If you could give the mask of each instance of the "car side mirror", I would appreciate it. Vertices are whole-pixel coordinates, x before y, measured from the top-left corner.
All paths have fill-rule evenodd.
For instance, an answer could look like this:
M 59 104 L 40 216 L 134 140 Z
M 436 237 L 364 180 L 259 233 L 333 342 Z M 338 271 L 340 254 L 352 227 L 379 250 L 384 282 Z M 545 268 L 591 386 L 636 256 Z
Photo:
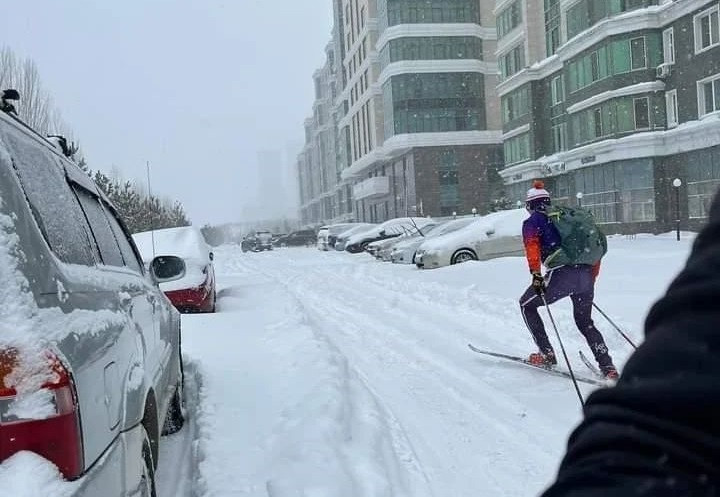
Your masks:
M 211 252 L 209 254 L 209 259 L 210 261 L 214 261 L 214 254 L 215 253 Z
M 186 273 L 186 266 L 185 262 L 182 258 L 174 256 L 159 256 L 154 258 L 150 264 L 150 272 L 154 281 L 157 283 L 164 283 L 178 280 L 184 277 Z

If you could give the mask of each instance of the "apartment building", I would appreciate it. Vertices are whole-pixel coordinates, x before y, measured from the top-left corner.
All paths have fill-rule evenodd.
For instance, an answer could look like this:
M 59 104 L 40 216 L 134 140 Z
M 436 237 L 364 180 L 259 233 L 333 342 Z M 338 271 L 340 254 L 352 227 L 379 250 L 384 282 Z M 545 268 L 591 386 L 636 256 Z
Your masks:
M 544 178 L 557 201 L 589 208 L 609 232 L 664 231 L 673 226 L 678 216 L 684 228 L 695 229 L 704 224 L 710 200 L 720 184 L 720 38 L 717 0 L 497 0 L 498 46 L 502 80 L 498 86 L 502 109 L 505 167 L 501 172 L 509 198 L 521 201 L 533 178 Z
M 356 217 L 360 220 L 377 222 L 394 217 L 412 215 L 446 216 L 455 213 L 468 213 L 474 208 L 485 212 L 490 206 L 492 176 L 502 163 L 500 122 L 495 87 L 497 83 L 497 65 L 494 58 L 496 33 L 492 11 L 487 2 L 475 0 L 436 0 L 424 2 L 405 0 L 372 0 L 368 2 L 370 47 L 368 100 L 371 108 L 366 135 L 359 133 L 361 148 L 356 149 L 353 132 L 352 161 L 342 177 L 352 179 Z M 349 0 L 344 4 L 351 9 L 353 5 L 366 5 L 362 0 Z M 367 147 L 362 141 L 362 136 L 371 137 Z

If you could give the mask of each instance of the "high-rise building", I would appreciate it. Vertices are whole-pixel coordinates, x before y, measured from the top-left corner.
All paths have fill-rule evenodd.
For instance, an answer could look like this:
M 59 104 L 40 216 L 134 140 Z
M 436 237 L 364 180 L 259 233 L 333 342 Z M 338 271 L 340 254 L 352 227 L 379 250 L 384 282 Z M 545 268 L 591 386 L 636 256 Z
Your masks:
M 489 3 L 476 0 L 436 0 L 421 2 L 406 0 L 344 0 L 346 57 L 344 69 L 348 79 L 349 111 L 343 122 L 350 157 L 349 166 L 341 175 L 352 181 L 357 220 L 378 222 L 394 217 L 410 215 L 449 215 L 490 208 L 489 185 L 496 170 L 502 162 L 499 110 L 495 93 L 497 66 L 494 58 L 496 34 L 493 14 Z
M 695 229 L 705 221 L 709 202 L 720 185 L 720 26 L 718 0 L 578 0 L 497 0 L 495 11 L 498 17 L 498 52 L 502 80 L 498 87 L 502 107 L 505 168 L 501 171 L 509 197 L 520 202 L 533 179 L 543 177 L 558 202 L 586 206 L 610 232 L 662 231 L 672 227 L 678 218 L 686 228 Z

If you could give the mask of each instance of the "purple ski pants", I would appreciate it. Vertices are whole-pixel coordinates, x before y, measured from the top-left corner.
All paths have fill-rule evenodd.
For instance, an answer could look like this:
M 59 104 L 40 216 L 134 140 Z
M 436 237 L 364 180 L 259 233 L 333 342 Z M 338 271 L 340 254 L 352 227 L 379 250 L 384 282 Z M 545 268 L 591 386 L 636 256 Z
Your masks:
M 567 265 L 550 270 L 545 276 L 545 299 L 548 305 L 566 297 L 570 297 L 573 305 L 574 320 L 579 330 L 584 336 L 600 367 L 603 371 L 613 367 L 613 363 L 602 335 L 595 326 L 591 316 L 594 294 L 594 283 L 592 273 L 592 267 L 588 265 Z M 526 324 L 531 333 L 536 344 L 542 353 L 554 352 L 546 332 L 544 324 L 538 312 L 538 308 L 544 305 L 542 298 L 538 296 L 531 285 L 523 295 L 520 300 L 521 313 Z

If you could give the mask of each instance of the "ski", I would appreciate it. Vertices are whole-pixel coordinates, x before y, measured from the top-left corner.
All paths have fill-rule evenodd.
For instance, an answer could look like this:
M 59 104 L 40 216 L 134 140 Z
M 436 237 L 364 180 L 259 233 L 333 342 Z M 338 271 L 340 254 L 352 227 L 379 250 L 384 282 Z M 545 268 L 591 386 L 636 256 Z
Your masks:
M 532 364 L 526 359 L 518 356 L 494 352 L 477 348 L 471 344 L 468 344 L 469 349 L 479 354 L 490 356 L 510 361 L 527 366 L 536 370 L 542 371 L 548 374 L 569 379 L 572 378 L 569 372 L 567 371 L 543 367 Z M 576 373 L 575 379 L 579 382 L 595 386 L 604 387 L 608 385 L 604 382 L 596 379 L 579 376 Z
M 593 374 L 595 376 L 599 378 L 603 378 L 603 376 L 601 372 L 587 357 L 583 352 L 584 351 L 579 351 L 579 355 L 581 359 L 585 365 Z

